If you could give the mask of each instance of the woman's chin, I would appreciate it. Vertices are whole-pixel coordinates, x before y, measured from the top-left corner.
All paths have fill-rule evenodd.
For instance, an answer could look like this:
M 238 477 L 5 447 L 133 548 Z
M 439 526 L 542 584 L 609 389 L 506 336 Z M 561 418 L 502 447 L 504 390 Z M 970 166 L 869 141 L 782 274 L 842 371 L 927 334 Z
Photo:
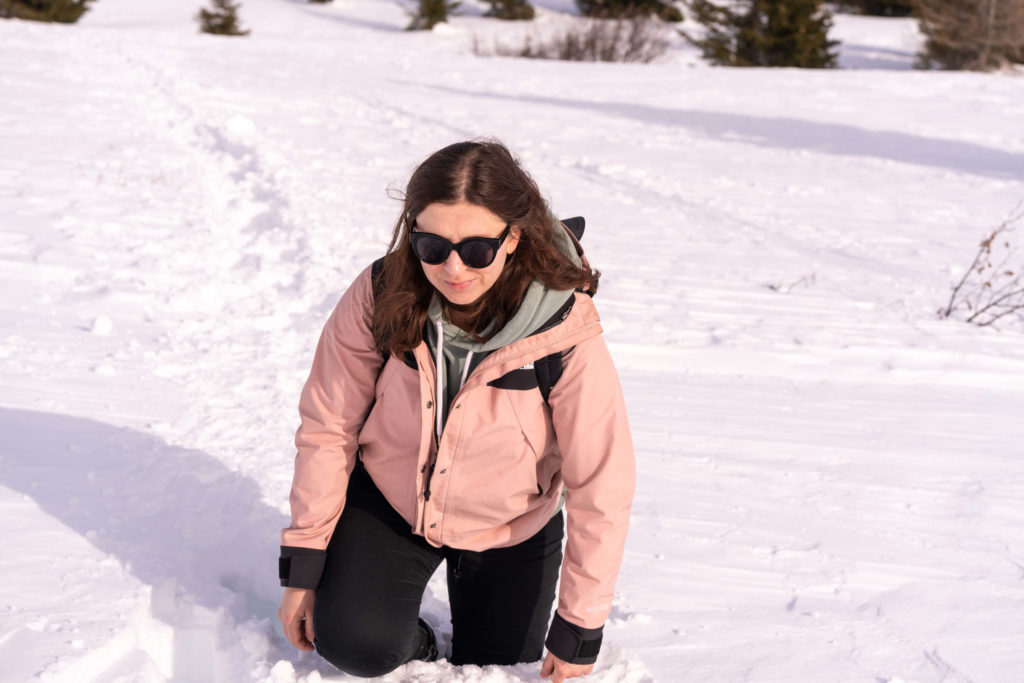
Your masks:
M 468 292 L 441 292 L 442 296 L 448 303 L 450 305 L 457 308 L 462 308 L 467 307 L 475 303 L 480 297 Z

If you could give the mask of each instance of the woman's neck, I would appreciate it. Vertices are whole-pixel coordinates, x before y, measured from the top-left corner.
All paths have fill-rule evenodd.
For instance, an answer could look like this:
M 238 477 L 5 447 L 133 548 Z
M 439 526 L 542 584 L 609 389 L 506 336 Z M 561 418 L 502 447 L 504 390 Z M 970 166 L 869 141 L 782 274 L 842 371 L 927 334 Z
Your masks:
M 473 306 L 459 306 L 448 303 L 445 307 L 444 312 L 444 317 L 454 326 L 462 330 L 468 330 L 475 312 Z

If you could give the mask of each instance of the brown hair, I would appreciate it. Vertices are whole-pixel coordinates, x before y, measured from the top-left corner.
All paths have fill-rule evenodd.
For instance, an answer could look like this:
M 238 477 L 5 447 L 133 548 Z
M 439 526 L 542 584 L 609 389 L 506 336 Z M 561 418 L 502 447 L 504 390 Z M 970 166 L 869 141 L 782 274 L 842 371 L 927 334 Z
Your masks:
M 477 341 L 484 341 L 502 329 L 519 308 L 528 286 L 535 279 L 555 290 L 584 289 L 594 294 L 600 274 L 585 264 L 577 267 L 555 242 L 551 215 L 538 187 L 505 146 L 496 141 L 467 141 L 453 144 L 435 152 L 418 166 L 410 179 L 405 193 L 402 212 L 396 224 L 375 289 L 377 293 L 372 325 L 373 334 L 378 347 L 393 354 L 399 354 L 412 349 L 421 341 L 430 301 L 434 292 L 410 246 L 409 235 L 419 213 L 432 203 L 453 204 L 462 201 L 484 207 L 519 230 L 519 243 L 492 287 L 475 303 L 459 308 L 460 325 Z M 446 308 L 453 306 L 442 299 Z

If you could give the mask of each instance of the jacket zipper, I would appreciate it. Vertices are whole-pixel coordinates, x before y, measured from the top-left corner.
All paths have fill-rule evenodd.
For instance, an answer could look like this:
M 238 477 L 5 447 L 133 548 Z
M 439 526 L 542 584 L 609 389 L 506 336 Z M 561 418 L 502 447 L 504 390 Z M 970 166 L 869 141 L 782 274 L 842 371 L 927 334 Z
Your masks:
M 430 498 L 430 488 L 433 474 L 435 469 L 437 454 L 439 452 L 440 436 L 442 429 L 442 402 L 444 387 L 444 379 L 442 375 L 443 359 L 443 325 L 439 319 L 436 323 L 437 342 L 435 352 L 435 395 L 434 399 L 435 423 L 434 435 L 435 451 L 435 456 L 429 467 L 424 493 L 424 501 L 428 502 Z
M 424 501 L 427 502 L 430 500 L 431 492 L 431 483 L 436 464 L 437 454 L 439 450 L 439 440 L 436 431 L 433 436 L 435 451 L 434 457 L 430 462 L 427 469 L 426 478 L 426 483 L 424 493 Z M 435 411 L 439 412 L 440 408 L 437 404 L 435 399 L 433 407 Z
M 424 501 L 428 502 L 430 498 L 432 477 L 435 470 L 437 455 L 439 453 L 440 441 L 444 426 L 442 422 L 443 418 L 441 409 L 444 389 L 444 382 L 442 370 L 443 364 L 443 324 L 439 320 L 436 324 L 437 338 L 437 349 L 435 355 L 435 397 L 434 401 L 435 419 L 435 430 L 434 434 L 435 450 L 435 456 L 429 467 L 424 493 Z M 466 356 L 464 369 L 460 380 L 459 391 L 464 386 L 469 373 L 473 354 L 470 349 Z

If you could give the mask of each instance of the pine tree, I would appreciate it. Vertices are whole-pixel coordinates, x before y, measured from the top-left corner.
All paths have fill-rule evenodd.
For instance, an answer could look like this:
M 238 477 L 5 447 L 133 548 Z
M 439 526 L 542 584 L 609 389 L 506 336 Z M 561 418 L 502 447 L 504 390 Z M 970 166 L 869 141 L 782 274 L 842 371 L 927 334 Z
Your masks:
M 683 20 L 682 12 L 669 0 L 575 0 L 582 15 L 597 18 L 628 18 L 639 15 L 653 15 L 665 21 L 678 22 Z
M 836 55 L 833 50 L 838 43 L 827 38 L 832 24 L 831 14 L 822 8 L 821 0 L 748 0 L 737 10 L 717 5 L 707 0 L 692 0 L 690 7 L 696 20 L 705 27 L 704 37 L 697 39 L 684 32 L 680 32 L 687 40 L 701 49 L 704 56 L 715 64 L 731 66 L 762 66 L 820 68 L 830 68 L 836 66 Z
M 859 10 L 861 14 L 872 16 L 901 17 L 909 16 L 913 13 L 914 7 L 914 0 L 858 0 L 854 4 Z
M 39 21 L 66 23 L 75 23 L 89 8 L 89 4 L 95 0 L 0 0 L 0 17 L 16 18 Z
M 997 69 L 1009 63 L 1024 63 L 1024 0 L 919 0 L 917 8 L 920 28 L 926 39 L 923 50 L 918 56 L 917 65 L 922 68 L 985 70 Z
M 200 24 L 200 32 L 218 35 L 241 36 L 249 35 L 250 31 L 240 29 L 237 11 L 240 5 L 229 0 L 212 0 L 213 10 L 201 9 L 196 17 Z
M 494 17 L 499 19 L 508 20 L 530 20 L 534 18 L 535 14 L 534 7 L 530 4 L 529 0 L 485 0 L 491 5 L 491 9 L 486 12 L 486 16 Z
M 412 21 L 406 30 L 430 30 L 438 23 L 447 22 L 448 14 L 459 6 L 460 1 L 440 0 L 419 0 L 417 11 L 412 13 Z
M 830 3 L 836 12 L 849 13 L 872 16 L 903 17 L 913 14 L 916 0 L 836 0 Z

